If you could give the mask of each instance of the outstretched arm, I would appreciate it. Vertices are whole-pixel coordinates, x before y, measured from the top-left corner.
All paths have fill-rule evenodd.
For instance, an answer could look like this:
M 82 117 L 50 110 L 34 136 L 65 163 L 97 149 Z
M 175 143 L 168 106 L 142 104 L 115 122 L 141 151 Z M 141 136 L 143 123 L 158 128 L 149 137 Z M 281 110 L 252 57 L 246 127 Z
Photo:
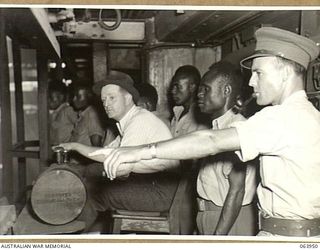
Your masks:
M 89 153 L 91 153 L 100 149 L 102 148 L 98 147 L 95 147 L 89 146 L 82 144 L 74 142 L 69 142 L 71 143 L 62 143 L 57 146 L 62 147 L 65 149 L 69 151 L 74 150 L 72 151 L 76 151 L 82 155 L 86 157 L 99 162 L 103 162 L 105 159 L 106 158 L 105 155 L 101 155 L 89 156 Z
M 164 159 L 187 160 L 187 159 L 202 158 L 209 155 L 214 155 L 218 153 L 230 151 L 234 151 L 240 149 L 240 144 L 239 140 L 238 135 L 235 128 L 228 128 L 230 129 L 214 130 L 210 129 L 206 130 L 201 130 L 170 140 L 158 143 L 156 147 L 156 158 Z M 152 158 L 149 150 L 142 155 L 143 159 L 147 159 Z
M 153 158 L 163 159 L 182 160 L 200 158 L 210 155 L 214 155 L 221 152 L 232 151 L 240 149 L 240 142 L 235 128 L 229 128 L 231 129 L 215 130 L 201 130 L 180 137 L 165 141 L 159 142 L 157 143 L 155 148 L 144 145 L 133 147 L 118 148 L 107 155 L 105 162 L 104 160 L 105 169 L 108 169 L 107 173 L 110 173 L 109 178 L 112 179 L 116 177 L 117 168 L 123 163 L 137 162 L 143 160 L 149 160 Z M 108 149 L 103 149 L 91 154 L 91 156 L 103 154 Z

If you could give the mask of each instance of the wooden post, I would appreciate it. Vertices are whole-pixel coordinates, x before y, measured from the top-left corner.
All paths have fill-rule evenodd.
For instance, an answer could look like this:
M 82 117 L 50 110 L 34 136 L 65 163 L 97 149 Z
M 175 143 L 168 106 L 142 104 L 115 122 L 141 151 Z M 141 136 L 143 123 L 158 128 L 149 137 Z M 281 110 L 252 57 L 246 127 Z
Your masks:
M 93 70 L 93 74 L 94 82 L 97 82 L 102 80 L 105 79 L 105 78 L 107 74 L 107 58 L 106 45 L 103 43 L 98 42 L 94 42 L 92 45 L 92 52 Z
M 106 75 L 109 75 L 111 68 L 110 54 L 110 50 L 109 45 L 107 42 L 105 46 L 106 60 Z
M 37 50 L 37 64 L 38 86 L 38 119 L 39 135 L 40 157 L 39 161 L 40 167 L 40 172 L 43 172 L 48 166 L 48 161 L 51 150 L 50 151 L 49 134 L 49 123 L 48 100 L 48 68 L 47 64 L 48 62 L 47 58 L 41 51 Z
M 15 90 L 15 95 L 16 117 L 17 141 L 17 143 L 24 143 L 25 139 L 25 125 L 24 121 L 23 98 L 22 82 L 21 61 L 21 52 L 19 44 L 17 40 L 13 40 L 13 68 L 14 72 Z M 26 159 L 18 156 L 18 194 L 22 193 L 26 186 Z
M 8 198 L 9 202 L 13 201 L 14 190 L 13 179 L 12 152 L 11 154 L 12 142 L 11 117 L 10 90 L 9 85 L 10 81 L 9 78 L 8 59 L 7 46 L 4 10 L 0 8 L 0 97 L 1 115 L 0 119 L 1 133 L 1 144 L 2 148 L 1 152 L 3 169 L 2 168 L 3 174 L 1 182 L 3 186 L 3 195 Z

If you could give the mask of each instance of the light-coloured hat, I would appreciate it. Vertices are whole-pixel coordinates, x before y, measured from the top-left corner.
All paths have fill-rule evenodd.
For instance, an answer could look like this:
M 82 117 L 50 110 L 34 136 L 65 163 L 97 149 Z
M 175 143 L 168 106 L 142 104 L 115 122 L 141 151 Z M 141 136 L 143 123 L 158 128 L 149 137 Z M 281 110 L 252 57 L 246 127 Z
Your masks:
M 262 27 L 256 31 L 255 35 L 256 39 L 256 46 L 254 54 L 244 59 L 240 63 L 240 65 L 245 68 L 249 69 L 251 68 L 252 60 L 257 57 L 272 56 L 278 56 L 295 62 L 301 65 L 307 70 L 309 63 L 317 58 L 319 54 L 319 48 L 315 42 L 305 37 L 289 31 L 277 28 L 271 27 Z

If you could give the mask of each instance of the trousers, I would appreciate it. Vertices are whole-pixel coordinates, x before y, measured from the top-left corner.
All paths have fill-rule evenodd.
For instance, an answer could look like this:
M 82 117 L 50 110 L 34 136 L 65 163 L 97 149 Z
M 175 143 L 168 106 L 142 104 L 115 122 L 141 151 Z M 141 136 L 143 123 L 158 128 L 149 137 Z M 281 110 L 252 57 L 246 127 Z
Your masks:
M 130 174 L 130 176 L 124 179 L 116 179 L 111 181 L 105 177 L 99 176 L 86 178 L 85 182 L 87 189 L 87 200 L 84 208 L 78 219 L 85 221 L 86 225 L 86 230 L 88 230 L 97 218 L 99 212 L 103 212 L 107 210 L 114 210 L 118 209 L 136 211 L 153 211 L 160 212 L 168 210 L 174 197 L 175 192 L 177 188 L 180 176 L 178 174 L 169 172 L 157 172 L 159 173 L 147 174 Z
M 229 232 L 228 235 L 241 236 L 251 236 L 256 235 L 257 231 L 258 220 L 257 215 L 256 206 L 252 204 L 242 207 L 236 220 Z M 219 221 L 221 212 L 223 208 L 218 206 L 212 205 L 215 206 L 214 211 L 198 211 L 197 218 L 197 224 L 198 230 L 201 235 L 212 235 L 215 231 L 217 225 Z

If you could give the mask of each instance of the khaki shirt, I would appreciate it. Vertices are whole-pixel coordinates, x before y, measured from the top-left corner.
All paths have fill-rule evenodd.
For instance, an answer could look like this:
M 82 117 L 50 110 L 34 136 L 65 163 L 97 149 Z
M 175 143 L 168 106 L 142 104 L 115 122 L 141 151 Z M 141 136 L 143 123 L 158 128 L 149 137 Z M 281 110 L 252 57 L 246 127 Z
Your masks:
M 261 210 L 268 215 L 279 218 L 296 219 L 305 219 L 320 218 L 320 114 L 307 99 L 305 91 L 298 91 L 285 100 L 282 104 L 264 108 L 246 121 L 235 124 L 240 141 L 241 149 L 238 154 L 243 161 L 251 160 L 260 154 L 260 168 L 261 182 L 257 191 Z
M 211 201 L 218 206 L 223 206 L 230 187 L 228 178 L 231 171 L 233 167 L 233 162 L 226 158 L 211 156 L 204 159 L 200 168 L 197 181 L 197 187 L 198 195 L 203 199 Z M 246 205 L 252 203 L 252 201 L 256 192 L 256 166 L 248 164 L 245 182 L 245 194 L 243 200 L 242 205 Z M 246 119 L 240 114 L 235 114 L 230 110 L 222 116 L 212 121 L 212 130 L 221 129 L 229 128 L 231 124 L 236 121 L 243 121 Z
M 68 103 L 63 103 L 55 110 L 50 114 L 50 137 L 51 145 L 57 145 L 61 143 L 69 142 L 69 141 L 71 137 L 71 133 L 73 129 L 76 122 L 77 116 L 77 114 L 73 109 Z
M 198 130 L 208 128 L 203 125 L 198 123 L 195 117 L 195 107 L 196 106 L 192 105 L 187 113 L 182 117 L 181 116 L 184 110 L 184 106 L 175 106 L 173 109 L 174 116 L 171 121 L 170 125 L 170 129 L 173 136 L 174 137 L 178 137 L 192 132 Z
M 102 126 L 101 122 L 96 111 L 95 110 L 92 106 L 90 106 L 78 114 L 78 118 L 76 122 L 75 127 L 72 132 L 72 135 L 70 139 L 70 142 L 77 142 L 91 147 L 91 143 L 90 136 L 97 135 L 101 136 L 103 139 L 104 135 L 104 130 Z

